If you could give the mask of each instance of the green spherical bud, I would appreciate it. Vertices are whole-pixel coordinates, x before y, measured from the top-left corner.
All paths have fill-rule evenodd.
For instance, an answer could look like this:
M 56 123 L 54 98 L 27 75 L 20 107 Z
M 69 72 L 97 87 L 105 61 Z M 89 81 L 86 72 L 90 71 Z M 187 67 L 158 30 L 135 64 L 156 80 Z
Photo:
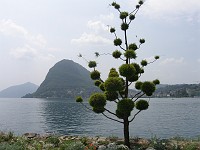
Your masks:
M 100 93 L 95 93 L 91 95 L 89 99 L 89 103 L 92 107 L 96 107 L 96 108 L 100 107 L 104 107 L 106 104 L 106 98 L 104 94 Z
M 95 68 L 97 64 L 96 63 L 95 61 L 90 61 L 88 64 L 89 68 Z
M 144 2 L 142 0 L 141 0 L 138 2 L 141 6 Z
M 111 68 L 109 73 L 108 77 L 119 77 L 119 75 L 115 68 Z
M 99 86 L 99 88 L 103 91 L 105 91 L 105 88 L 104 83 L 101 83 Z
M 122 40 L 120 38 L 116 38 L 114 41 L 114 45 L 116 46 L 120 46 L 122 44 Z
M 100 77 L 100 72 L 96 70 L 94 72 L 93 70 L 90 74 L 91 79 L 94 80 L 98 80 Z
M 135 15 L 131 14 L 129 17 L 130 20 L 134 20 L 135 19 Z
M 138 49 L 137 45 L 134 43 L 133 43 L 129 45 L 129 49 L 136 50 Z
M 122 23 L 121 26 L 121 30 L 125 31 L 126 30 L 130 27 L 129 26 L 127 23 Z
M 100 114 L 98 113 L 102 113 L 106 110 L 105 109 L 104 107 L 93 107 L 93 109 L 92 109 L 95 113 Z
M 122 53 L 119 51 L 117 50 L 113 52 L 112 55 L 113 57 L 117 59 L 121 57 Z
M 121 76 L 126 77 L 130 77 L 136 74 L 136 70 L 133 65 L 129 64 L 124 64 L 119 67 L 119 72 Z
M 126 58 L 135 59 L 137 57 L 135 51 L 131 49 L 130 49 L 126 50 L 126 52 L 124 54 L 124 55 Z
M 116 2 L 112 2 L 112 4 L 110 5 L 115 6 L 116 4 Z
M 141 73 L 141 69 L 139 65 L 140 64 L 134 63 L 131 64 L 135 67 L 136 71 L 136 75 L 137 74 Z
M 139 79 L 138 75 L 134 75 L 128 78 L 129 83 L 130 82 L 134 82 L 138 80 Z
M 134 102 L 130 99 L 122 99 L 124 100 L 120 100 L 117 104 L 117 109 L 118 111 L 127 115 L 129 115 L 132 110 L 133 110 L 134 106 Z
M 128 12 L 121 12 L 120 15 L 120 19 L 124 19 L 128 16 Z
M 140 39 L 140 41 L 138 41 L 142 44 L 145 43 L 145 39 Z
M 155 90 L 156 88 L 154 83 L 152 82 L 147 81 L 143 82 L 143 83 L 141 87 L 141 89 L 147 96 L 151 96 Z
M 110 77 L 105 81 L 104 86 L 106 91 L 119 91 L 123 90 L 123 86 L 124 88 L 122 80 L 120 78 L 116 77 Z
M 142 60 L 141 63 L 142 66 L 147 66 L 148 62 L 146 60 Z
M 113 33 L 115 32 L 115 28 L 110 28 L 110 32 Z
M 142 67 L 140 70 L 141 75 L 142 74 L 144 73 L 144 69 Z
M 136 109 L 140 110 L 144 110 L 148 109 L 149 105 L 149 103 L 145 100 L 140 100 L 136 102 Z
M 80 96 L 76 98 L 76 102 L 81 102 L 79 103 L 83 102 L 82 96 L 81 98 Z
M 100 80 L 96 80 L 94 83 L 94 85 L 99 87 L 99 86 L 102 82 Z
M 116 8 L 114 9 L 119 9 L 120 7 L 120 5 L 116 3 L 114 7 Z
M 156 60 L 160 58 L 159 56 L 156 56 L 154 57 Z
M 160 81 L 157 79 L 152 82 L 156 85 L 160 84 Z
M 106 91 L 105 94 L 107 100 L 110 101 L 116 101 L 114 100 L 118 99 L 118 94 L 115 90 L 114 92 L 112 91 Z
M 135 83 L 135 87 L 137 90 L 141 90 L 142 84 L 144 84 L 140 81 L 138 81 Z
M 136 5 L 136 8 L 139 9 L 140 7 L 140 5 Z

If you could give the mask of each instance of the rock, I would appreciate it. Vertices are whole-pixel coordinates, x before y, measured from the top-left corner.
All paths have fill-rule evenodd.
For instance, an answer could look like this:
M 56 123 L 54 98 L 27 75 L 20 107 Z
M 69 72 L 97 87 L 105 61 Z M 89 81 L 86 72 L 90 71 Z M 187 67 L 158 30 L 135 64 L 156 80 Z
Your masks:
M 41 136 L 39 134 L 35 133 L 25 133 L 24 135 L 25 137 L 30 139 L 35 138 Z
M 98 142 L 103 142 L 107 141 L 107 138 L 103 137 L 99 137 L 97 141 Z
M 98 148 L 98 150 L 106 150 L 106 146 L 102 145 L 101 144 Z
M 124 150 L 128 150 L 130 149 L 126 146 L 122 144 L 121 145 L 117 145 L 117 149 Z

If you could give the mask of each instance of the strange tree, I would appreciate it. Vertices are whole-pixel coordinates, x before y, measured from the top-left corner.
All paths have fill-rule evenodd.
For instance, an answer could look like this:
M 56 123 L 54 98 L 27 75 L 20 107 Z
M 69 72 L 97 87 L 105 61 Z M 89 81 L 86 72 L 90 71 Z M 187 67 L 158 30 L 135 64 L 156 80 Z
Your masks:
M 120 5 L 114 1 L 110 6 L 114 7 L 119 13 L 119 17 L 122 22 L 121 25 L 121 29 L 124 35 L 123 40 L 117 36 L 116 29 L 112 27 L 109 28 L 110 32 L 115 36 L 113 44 L 120 49 L 113 51 L 112 55 L 114 59 L 118 59 L 122 61 L 122 65 L 118 69 L 114 68 L 111 68 L 108 74 L 108 78 L 104 81 L 101 77 L 101 73 L 96 69 L 97 65 L 96 61 L 88 61 L 88 67 L 93 69 L 90 75 L 91 79 L 94 80 L 95 86 L 99 87 L 102 92 L 92 94 L 89 99 L 89 103 L 95 113 L 102 114 L 109 119 L 124 124 L 124 144 L 130 147 L 129 132 L 129 125 L 141 111 L 148 109 L 149 105 L 149 102 L 143 99 L 142 100 L 143 96 L 151 96 L 154 92 L 156 88 L 156 85 L 160 83 L 158 79 L 151 81 L 139 81 L 141 76 L 144 72 L 144 68 L 149 64 L 159 59 L 159 56 L 155 56 L 153 61 L 149 62 L 145 59 L 138 63 L 136 61 L 137 56 L 137 52 L 145 42 L 145 39 L 139 39 L 138 43 L 128 43 L 128 39 L 127 32 L 131 24 L 135 19 L 136 15 L 143 4 L 143 0 L 140 0 L 132 12 L 121 11 Z M 116 110 L 114 113 L 106 108 L 106 105 L 108 101 L 116 103 Z M 131 84 L 134 84 L 138 92 L 134 95 L 130 96 L 129 91 Z M 82 97 L 77 97 L 76 101 L 84 105 Z M 131 112 L 136 108 L 136 113 L 131 115 Z M 95 54 L 98 58 L 101 54 L 97 52 Z M 79 57 L 85 58 L 80 54 Z

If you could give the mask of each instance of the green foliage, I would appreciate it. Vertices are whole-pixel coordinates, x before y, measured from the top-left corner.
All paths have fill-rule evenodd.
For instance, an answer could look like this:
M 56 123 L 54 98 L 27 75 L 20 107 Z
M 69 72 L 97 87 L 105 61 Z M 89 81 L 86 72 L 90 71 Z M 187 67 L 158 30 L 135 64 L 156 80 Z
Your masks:
M 160 81 L 157 79 L 152 82 L 156 85 L 160 84 Z
M 102 82 L 99 80 L 97 80 L 94 82 L 95 86 L 98 86 L 99 87 Z
M 134 50 L 130 49 L 126 50 L 126 52 L 124 54 L 124 55 L 126 58 L 135 59 L 136 58 L 136 54 Z
M 141 6 L 144 2 L 142 0 L 141 0 L 138 2 Z
M 134 20 L 135 19 L 135 15 L 131 14 L 129 17 L 130 20 Z
M 129 27 L 130 26 L 126 23 L 122 23 L 121 26 L 121 30 L 122 30 L 126 31 Z
M 126 115 L 129 115 L 132 110 L 133 110 L 134 106 L 134 102 L 130 99 L 124 99 L 120 100 L 117 104 L 117 110 L 122 113 Z
M 99 86 L 99 88 L 103 91 L 105 91 L 105 88 L 104 83 L 101 83 Z
M 136 102 L 136 109 L 140 110 L 144 110 L 148 109 L 149 105 L 149 103 L 145 100 L 140 100 Z
M 156 60 L 160 58 L 159 56 L 156 56 L 154 57 Z
M 128 78 L 135 75 L 136 74 L 136 70 L 134 66 L 130 64 L 124 64 L 119 67 L 119 72 L 121 76 L 128 77 Z
M 120 15 L 120 19 L 126 19 L 124 18 L 128 17 L 129 13 L 128 15 L 128 12 L 121 12 Z
M 59 138 L 56 136 L 49 136 L 51 137 L 47 138 L 46 142 L 52 144 L 56 146 L 54 147 L 58 147 L 58 146 L 60 142 Z
M 137 74 L 141 73 L 141 69 L 139 65 L 140 64 L 134 63 L 132 63 L 132 64 L 136 70 L 136 74 Z
M 106 104 L 106 96 L 102 93 L 95 93 L 91 95 L 89 99 L 89 104 L 93 107 L 97 108 L 100 107 L 104 107 Z
M 115 32 L 115 28 L 110 28 L 110 32 L 113 33 Z
M 113 101 L 117 99 L 118 99 L 118 93 L 115 91 L 106 91 L 105 94 L 107 100 L 109 101 Z
M 141 90 L 142 84 L 144 84 L 140 81 L 138 81 L 135 83 L 135 87 L 137 90 Z
M 95 113 L 100 114 L 98 113 L 102 113 L 106 110 L 105 109 L 104 107 L 93 107 L 93 109 L 92 109 Z
M 138 41 L 142 44 L 145 43 L 145 39 L 140 39 L 140 41 Z
M 78 96 L 76 99 L 76 102 L 83 102 L 83 101 L 82 97 Z
M 105 81 L 104 86 L 106 91 L 120 91 L 124 89 L 123 83 L 121 79 L 122 78 L 114 77 L 110 77 Z
M 151 96 L 155 90 L 156 88 L 154 83 L 152 82 L 147 81 L 143 82 L 143 83 L 141 87 L 141 89 L 147 96 Z
M 139 78 L 140 77 L 136 74 L 137 75 L 134 75 L 128 78 L 128 81 L 131 82 L 137 81 Z
M 95 61 L 90 61 L 88 64 L 89 68 L 95 68 L 97 65 Z
M 120 38 L 116 38 L 114 41 L 114 45 L 116 46 L 120 46 L 122 44 L 122 40 Z
M 113 52 L 112 55 L 113 57 L 117 59 L 121 57 L 122 53 L 119 51 L 117 50 Z
M 100 72 L 96 70 L 94 71 L 92 71 L 90 75 L 90 76 L 92 80 L 96 80 L 100 79 Z
M 142 66 L 147 66 L 148 62 L 146 60 L 142 60 L 141 63 Z
M 111 68 L 109 73 L 108 77 L 119 77 L 119 75 L 115 68 Z
M 135 43 L 131 43 L 128 47 L 128 49 L 137 50 L 138 48 L 138 47 Z

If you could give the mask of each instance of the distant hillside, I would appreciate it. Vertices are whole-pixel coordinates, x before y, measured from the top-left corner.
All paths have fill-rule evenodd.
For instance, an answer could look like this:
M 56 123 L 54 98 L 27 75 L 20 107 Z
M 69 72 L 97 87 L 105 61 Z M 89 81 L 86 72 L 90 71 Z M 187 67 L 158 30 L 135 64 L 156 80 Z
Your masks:
M 38 87 L 38 86 L 32 83 L 28 82 L 20 85 L 17 85 L 9 87 L 8 88 L 1 91 L 0 92 L 0 97 L 3 98 L 19 98 L 29 93 L 32 93 L 36 91 Z
M 161 86 L 158 88 L 157 89 L 155 93 L 154 92 L 154 96 L 159 97 L 200 97 L 200 84 L 178 84 L 176 85 L 167 85 Z
M 76 63 L 71 60 L 67 60 L 65 59 L 55 64 L 49 71 L 45 79 L 35 93 L 26 95 L 25 97 L 49 98 L 73 98 L 77 96 L 78 95 L 85 97 L 89 96 L 90 93 L 97 90 L 97 89 L 94 85 L 92 80 L 90 78 L 90 72 L 86 69 L 77 63 Z

